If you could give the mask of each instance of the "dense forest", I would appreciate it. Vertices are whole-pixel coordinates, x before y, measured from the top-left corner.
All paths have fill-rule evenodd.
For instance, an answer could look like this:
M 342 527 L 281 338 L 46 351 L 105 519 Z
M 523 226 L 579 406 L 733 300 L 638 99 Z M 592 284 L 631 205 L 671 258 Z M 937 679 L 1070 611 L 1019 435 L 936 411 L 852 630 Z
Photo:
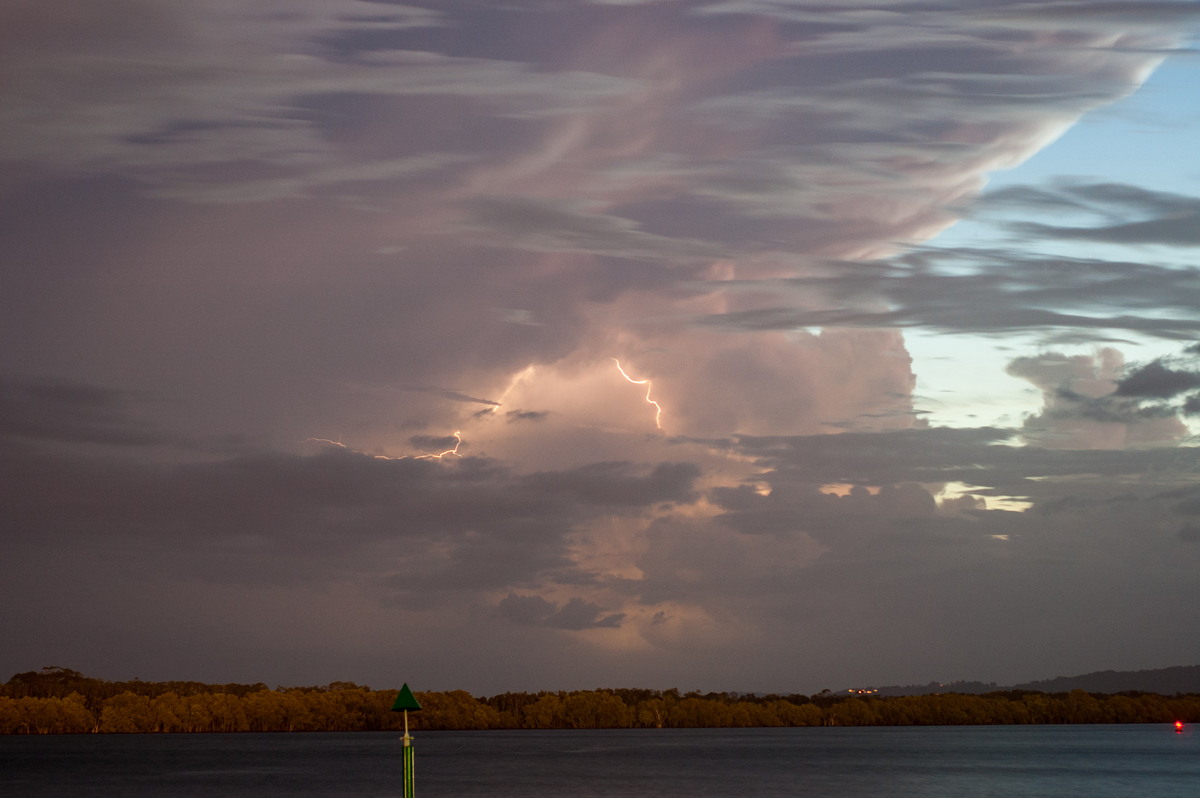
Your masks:
M 1074 690 L 1063 694 L 1009 689 L 980 695 L 953 693 L 905 696 L 850 695 L 825 692 L 815 695 L 759 695 L 639 689 L 600 689 L 587 691 L 514 693 L 478 698 L 464 691 L 415 693 L 423 708 L 409 716 L 413 730 L 667 728 L 817 726 L 1138 723 L 1200 722 L 1200 694 L 1167 696 L 1138 692 L 1106 694 Z M 333 731 L 398 731 L 404 722 L 400 713 L 390 711 L 398 690 L 375 690 L 345 681 L 322 686 L 269 688 L 266 684 L 208 684 L 193 682 L 110 681 L 86 677 L 76 671 L 54 667 L 15 675 L 0 690 L 0 734 L 91 733 Z

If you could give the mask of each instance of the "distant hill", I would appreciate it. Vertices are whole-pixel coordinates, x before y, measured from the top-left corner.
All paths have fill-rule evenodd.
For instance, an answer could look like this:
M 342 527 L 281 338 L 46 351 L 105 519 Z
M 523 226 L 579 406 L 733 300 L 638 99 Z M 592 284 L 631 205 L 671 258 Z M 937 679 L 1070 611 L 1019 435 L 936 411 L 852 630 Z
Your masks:
M 1152 670 L 1126 671 L 1102 671 L 1071 677 L 1060 677 L 1015 685 L 1013 689 L 1022 689 L 1046 692 L 1061 692 L 1077 689 L 1098 693 L 1114 693 L 1130 691 L 1141 691 L 1169 695 L 1180 693 L 1200 693 L 1200 665 L 1170 667 Z
M 970 682 L 964 681 L 949 683 L 932 682 L 925 685 L 887 686 L 878 688 L 876 693 L 883 696 L 918 695 L 945 693 L 982 694 L 995 691 L 1026 690 L 1050 693 L 1065 692 L 1078 689 L 1094 693 L 1115 693 L 1136 691 L 1170 695 L 1182 693 L 1200 693 L 1200 664 L 1149 670 L 1127 671 L 1101 671 L 1075 676 L 1064 676 L 1007 686 L 999 686 L 994 683 Z
M 874 690 L 874 694 L 882 696 L 926 695 L 946 693 L 975 694 L 983 694 L 995 691 L 1009 689 L 993 683 L 959 681 L 951 683 L 931 682 L 925 685 L 893 685 L 881 687 Z M 845 692 L 867 693 L 872 691 L 849 690 Z

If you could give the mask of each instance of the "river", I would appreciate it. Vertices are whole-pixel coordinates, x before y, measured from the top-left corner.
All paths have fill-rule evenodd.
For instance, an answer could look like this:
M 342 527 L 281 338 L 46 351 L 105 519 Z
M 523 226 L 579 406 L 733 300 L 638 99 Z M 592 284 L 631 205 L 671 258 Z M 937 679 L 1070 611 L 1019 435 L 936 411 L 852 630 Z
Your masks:
M 415 736 L 416 794 L 421 798 L 507 796 L 524 798 L 621 797 L 687 798 L 803 796 L 811 798 L 973 798 L 987 796 L 1193 798 L 1200 794 L 1200 735 L 1187 728 L 1179 735 L 1168 725 L 1010 726 L 554 731 L 422 732 Z M 0 795 L 21 798 L 83 796 L 109 798 L 186 798 L 194 795 L 233 798 L 395 797 L 401 794 L 401 745 L 395 733 L 281 733 L 271 734 L 0 736 Z

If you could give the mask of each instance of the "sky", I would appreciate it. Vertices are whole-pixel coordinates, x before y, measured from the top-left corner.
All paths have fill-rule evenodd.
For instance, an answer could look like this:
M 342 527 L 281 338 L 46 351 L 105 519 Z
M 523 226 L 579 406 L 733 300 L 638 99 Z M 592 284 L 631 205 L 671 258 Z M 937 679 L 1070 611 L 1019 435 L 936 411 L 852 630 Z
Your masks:
M 55 665 L 103 678 L 313 685 L 339 681 L 476 693 L 616 687 L 788 692 L 962 680 L 1010 684 L 1060 675 L 1200 664 L 1200 276 L 1193 262 L 1199 242 L 1200 3 L 1169 0 L 505 0 L 8 0 L 0 13 L 0 675 Z

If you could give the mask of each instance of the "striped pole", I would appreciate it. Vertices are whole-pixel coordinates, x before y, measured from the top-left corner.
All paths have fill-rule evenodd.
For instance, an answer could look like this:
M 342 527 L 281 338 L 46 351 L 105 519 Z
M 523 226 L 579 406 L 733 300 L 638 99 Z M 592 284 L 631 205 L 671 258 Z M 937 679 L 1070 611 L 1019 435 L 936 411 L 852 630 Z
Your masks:
M 414 749 L 412 745 L 412 738 L 409 734 L 408 725 L 407 710 L 404 710 L 405 733 L 402 739 L 403 751 L 403 798 L 414 798 Z
M 404 735 L 402 739 L 403 765 L 402 771 L 403 783 L 403 798 L 414 798 L 414 750 L 408 724 L 408 710 L 418 711 L 422 708 L 405 682 L 399 692 L 392 707 L 392 711 L 404 711 Z

